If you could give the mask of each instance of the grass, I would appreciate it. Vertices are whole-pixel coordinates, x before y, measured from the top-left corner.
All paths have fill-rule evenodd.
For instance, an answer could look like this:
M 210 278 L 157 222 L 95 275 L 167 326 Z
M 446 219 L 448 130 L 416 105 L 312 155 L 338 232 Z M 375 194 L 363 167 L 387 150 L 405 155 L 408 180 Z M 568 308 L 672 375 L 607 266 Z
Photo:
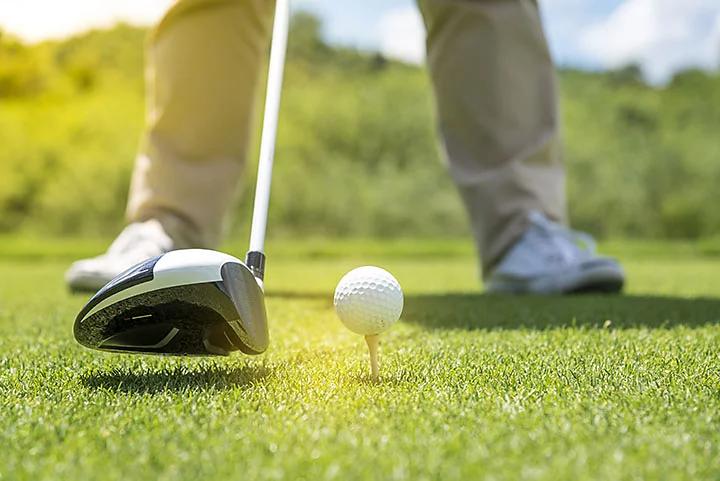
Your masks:
M 472 252 L 452 246 L 452 256 L 427 255 L 433 249 L 395 244 L 387 249 L 328 243 L 322 252 L 295 250 L 269 257 L 267 309 L 271 320 L 272 347 L 263 356 L 189 359 L 108 354 L 86 350 L 72 340 L 72 320 L 87 298 L 67 293 L 61 281 L 67 259 L 53 254 L 34 261 L 25 255 L 0 261 L 0 479 L 519 479 L 717 479 L 720 474 L 720 259 L 693 254 L 692 249 L 657 248 L 658 256 L 623 256 L 630 279 L 627 295 L 621 297 L 511 298 L 481 296 Z M 336 282 L 347 270 L 371 262 L 391 269 L 404 287 L 407 305 L 401 322 L 382 338 L 380 383 L 370 382 L 367 355 L 362 340 L 344 329 L 334 315 L 331 296 Z M 633 252 L 633 247 L 616 245 L 617 252 Z

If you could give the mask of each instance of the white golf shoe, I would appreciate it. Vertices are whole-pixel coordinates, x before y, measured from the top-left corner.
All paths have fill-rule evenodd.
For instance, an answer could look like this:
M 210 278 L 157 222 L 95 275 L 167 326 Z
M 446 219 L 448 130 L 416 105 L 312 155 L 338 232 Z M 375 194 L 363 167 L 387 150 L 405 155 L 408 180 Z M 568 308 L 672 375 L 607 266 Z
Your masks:
M 485 281 L 485 293 L 528 294 L 611 293 L 621 292 L 626 276 L 622 267 L 615 258 L 598 256 L 595 251 L 595 242 L 589 235 L 568 229 L 554 223 L 541 213 L 536 211 L 530 214 L 531 226 L 494 269 Z
M 123 230 L 111 245 L 105 254 L 93 258 L 75 261 L 65 273 L 66 283 L 72 291 L 87 292 L 93 292 L 98 290 L 118 275 L 134 265 L 147 259 L 173 250 L 174 244 L 171 238 L 167 235 L 158 221 L 153 220 L 142 222 L 132 223 Z

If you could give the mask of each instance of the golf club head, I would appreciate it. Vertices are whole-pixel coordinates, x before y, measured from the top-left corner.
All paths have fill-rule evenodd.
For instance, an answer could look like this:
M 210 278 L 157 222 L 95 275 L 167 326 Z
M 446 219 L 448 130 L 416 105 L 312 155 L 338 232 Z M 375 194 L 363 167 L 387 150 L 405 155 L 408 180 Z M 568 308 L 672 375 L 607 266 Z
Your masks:
M 247 354 L 259 354 L 265 351 L 269 343 L 267 317 L 261 283 L 244 263 L 235 257 L 212 250 L 188 249 L 172 251 L 137 264 L 112 280 L 93 296 L 79 313 L 74 323 L 74 336 L 79 343 L 89 348 L 106 351 L 136 353 L 192 356 L 227 355 L 232 351 L 239 350 Z

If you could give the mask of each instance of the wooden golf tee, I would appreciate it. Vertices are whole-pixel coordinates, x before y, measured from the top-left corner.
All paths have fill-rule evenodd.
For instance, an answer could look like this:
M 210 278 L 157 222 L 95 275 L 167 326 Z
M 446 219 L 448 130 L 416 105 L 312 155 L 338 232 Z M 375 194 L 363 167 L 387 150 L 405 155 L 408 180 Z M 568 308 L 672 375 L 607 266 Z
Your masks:
M 377 381 L 379 376 L 378 348 L 379 342 L 379 333 L 374 335 L 366 335 L 365 339 L 368 346 L 370 355 L 371 371 L 371 376 L 374 381 Z

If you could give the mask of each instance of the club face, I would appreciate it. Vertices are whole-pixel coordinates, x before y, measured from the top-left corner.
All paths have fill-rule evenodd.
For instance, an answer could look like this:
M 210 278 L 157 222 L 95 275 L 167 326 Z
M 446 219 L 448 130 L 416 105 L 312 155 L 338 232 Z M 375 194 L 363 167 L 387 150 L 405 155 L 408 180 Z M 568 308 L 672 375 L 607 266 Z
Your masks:
M 86 305 L 77 317 L 74 328 L 75 338 L 84 346 L 105 351 L 192 356 L 225 355 L 232 351 L 239 350 L 247 354 L 260 354 L 268 347 L 269 340 L 263 292 L 249 269 L 238 260 L 217 251 L 195 250 L 174 251 L 141 263 L 117 277 L 97 293 Z

